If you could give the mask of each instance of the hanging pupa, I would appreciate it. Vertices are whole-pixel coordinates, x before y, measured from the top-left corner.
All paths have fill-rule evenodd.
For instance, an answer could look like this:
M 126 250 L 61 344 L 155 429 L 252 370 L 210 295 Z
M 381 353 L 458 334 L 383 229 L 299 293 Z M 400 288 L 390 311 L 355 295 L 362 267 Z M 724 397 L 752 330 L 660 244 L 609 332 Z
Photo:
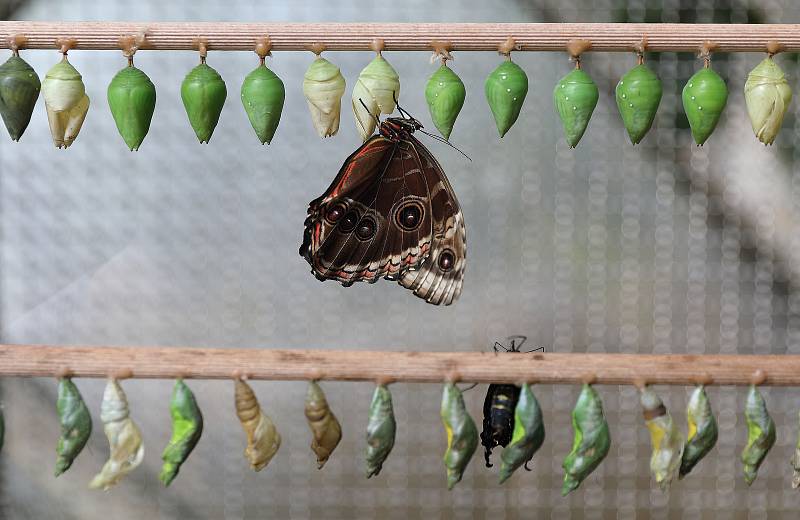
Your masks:
M 704 386 L 699 384 L 695 389 L 690 397 L 687 408 L 688 433 L 679 471 L 679 480 L 688 474 L 694 467 L 715 445 L 718 435 L 718 428 Z
M 251 124 L 262 144 L 270 144 L 279 124 L 285 98 L 285 89 L 283 81 L 271 70 L 265 66 L 265 57 L 270 55 L 271 43 L 268 38 L 262 38 L 256 46 L 256 52 L 260 59 L 260 64 L 246 76 L 241 88 L 241 99 Z
M 446 467 L 447 486 L 450 491 L 460 480 L 478 445 L 478 430 L 473 420 L 466 409 L 462 394 L 458 387 L 452 382 L 447 382 L 444 387 L 440 414 L 447 436 L 447 448 L 443 459 Z
M 396 430 L 396 423 L 393 411 L 392 397 L 386 384 L 380 384 L 376 387 L 370 407 L 366 438 L 367 442 L 366 461 L 366 477 L 370 478 L 380 473 L 383 464 L 394 446 Z
M 790 462 L 793 469 L 792 486 L 795 489 L 800 488 L 800 430 L 799 432 L 797 441 L 795 446 L 795 450 L 791 458 Z
M 58 396 L 56 405 L 59 418 L 61 433 L 56 446 L 57 457 L 55 468 L 55 477 L 59 476 L 70 468 L 74 460 L 84 448 L 90 436 L 92 429 L 91 415 L 78 389 L 69 377 L 61 377 L 58 384 Z
M 18 48 L 25 43 L 26 39 L 17 35 L 11 41 L 12 56 L 0 67 L 0 114 L 13 141 L 18 141 L 23 134 L 29 123 L 41 89 L 40 79 L 33 68 L 23 59 L 19 55 Z
M 318 55 L 324 50 L 324 46 L 318 46 L 313 49 L 317 56 L 305 72 L 303 84 L 303 92 L 307 101 L 313 124 L 320 137 L 324 138 L 335 135 L 339 130 L 341 107 L 341 99 L 345 92 L 346 83 L 339 68 Z
M 562 123 L 566 140 L 571 148 L 575 148 L 585 132 L 599 97 L 599 92 L 597 86 L 589 75 L 581 69 L 581 60 L 580 55 L 591 47 L 590 42 L 583 40 L 571 40 L 568 45 L 568 50 L 575 63 L 575 68 L 569 73 L 560 79 L 555 88 L 553 94 L 554 104 Z
M 487 101 L 493 115 L 499 135 L 501 139 L 515 123 L 519 115 L 528 91 L 528 79 L 524 70 L 511 60 L 510 53 L 517 46 L 512 37 L 502 44 L 497 51 L 507 59 L 490 73 L 485 82 L 484 88 Z
M 318 470 L 322 468 L 340 441 L 342 436 L 340 423 L 329 407 L 326 397 L 321 388 L 315 381 L 310 381 L 305 400 L 305 415 L 312 434 L 311 450 L 317 455 Z
M 745 481 L 749 486 L 756 479 L 758 470 L 765 457 L 776 441 L 776 427 L 768 412 L 765 400 L 755 384 L 751 384 L 747 396 L 745 410 L 745 417 L 748 430 L 747 443 L 741 455 L 741 459 L 744 465 L 743 469 Z
M 144 456 L 144 448 L 139 428 L 129 416 L 129 410 L 126 396 L 116 379 L 111 378 L 106 385 L 103 396 L 100 415 L 110 447 L 110 456 L 100 472 L 91 480 L 89 488 L 106 490 L 116 484 L 126 475 L 141 464 Z
M 710 67 L 710 53 L 715 45 L 709 42 L 705 42 L 701 50 L 701 56 L 704 60 L 704 68 L 697 72 L 689 79 L 682 92 L 682 98 L 684 107 L 693 137 L 697 145 L 703 145 L 713 132 L 726 105 L 728 94 L 728 90 L 724 80 Z
M 768 42 L 769 56 L 759 63 L 748 75 L 744 89 L 745 100 L 754 133 L 759 140 L 766 145 L 772 144 L 780 129 L 792 97 L 792 91 L 783 71 L 771 57 L 780 50 L 780 46 L 774 42 Z
M 441 65 L 428 80 L 425 90 L 425 96 L 433 123 L 445 139 L 449 139 L 456 119 L 464 104 L 466 93 L 465 87 L 461 79 L 446 64 L 447 59 L 452 60 L 447 43 L 436 44 L 433 58 L 441 58 Z
M 172 435 L 162 455 L 163 465 L 159 478 L 164 485 L 168 486 L 178 474 L 180 468 L 197 444 L 201 436 L 203 428 L 203 417 L 193 393 L 182 379 L 178 379 L 175 384 L 170 403 L 170 413 L 172 424 Z
M 602 402 L 599 396 L 592 386 L 588 384 L 584 384 L 572 413 L 572 422 L 574 430 L 574 436 L 572 449 L 565 459 L 562 465 L 565 471 L 562 493 L 563 497 L 578 487 L 581 483 L 602 461 L 608 453 L 610 446 L 610 439 L 609 428 L 603 413 Z
M 67 55 L 68 45 L 65 44 L 62 48 L 63 59 L 52 67 L 47 73 L 41 87 L 53 141 L 57 148 L 68 148 L 76 139 L 84 121 L 91 102 L 85 92 L 85 88 L 81 74 L 68 62 Z
M 149 130 L 156 103 L 156 89 L 149 77 L 142 71 L 133 65 L 133 56 L 136 50 L 136 41 L 132 38 L 122 38 L 123 53 L 128 59 L 128 66 L 120 70 L 114 77 L 108 87 L 107 92 L 108 103 L 119 133 L 131 151 L 138 150 Z
M 523 465 L 527 469 L 527 464 L 544 442 L 545 434 L 544 424 L 541 409 L 538 402 L 527 383 L 522 386 L 514 412 L 514 427 L 511 441 L 501 454 L 501 465 L 499 473 L 499 480 L 501 484 L 507 480 L 516 469 Z
M 219 120 L 227 94 L 225 82 L 216 70 L 206 64 L 206 48 L 205 44 L 200 44 L 201 63 L 190 71 L 183 80 L 181 88 L 181 98 L 191 125 L 200 143 L 208 143 Z
M 668 489 L 672 481 L 677 475 L 681 461 L 684 440 L 672 418 L 658 395 L 651 388 L 644 386 L 641 390 L 640 400 L 646 425 L 650 433 L 652 452 L 650 462 L 650 468 L 655 480 L 664 492 Z
M 247 446 L 245 450 L 245 456 L 254 471 L 259 471 L 266 467 L 277 452 L 281 443 L 281 437 L 272 421 L 261 409 L 257 399 L 251 387 L 241 379 L 235 379 L 235 402 L 236 412 L 247 438 Z
M 364 142 L 374 133 L 376 126 L 376 118 L 383 114 L 390 114 L 394 111 L 396 100 L 399 100 L 400 92 L 400 83 L 398 74 L 395 70 L 382 56 L 383 40 L 377 39 L 372 42 L 372 49 L 378 54 L 360 73 L 352 92 L 352 107 L 358 131 Z
M 1 407 L 0 410 L 0 449 L 1 451 L 4 443 L 5 426 L 4 415 Z
M 644 40 L 637 46 L 638 64 L 627 72 L 620 80 L 615 89 L 616 102 L 626 130 L 633 145 L 638 144 L 651 128 L 662 96 L 662 83 L 656 74 L 643 63 L 643 56 L 646 43 Z

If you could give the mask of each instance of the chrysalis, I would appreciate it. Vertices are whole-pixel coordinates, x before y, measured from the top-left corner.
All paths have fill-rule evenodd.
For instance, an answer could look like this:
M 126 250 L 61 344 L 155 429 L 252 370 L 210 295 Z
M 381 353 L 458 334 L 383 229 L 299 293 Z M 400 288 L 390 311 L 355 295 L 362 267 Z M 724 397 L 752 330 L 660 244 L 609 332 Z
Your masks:
M 306 98 L 314 126 L 320 136 L 324 138 L 335 135 L 339 129 L 341 106 L 341 99 L 345 91 L 346 82 L 339 68 L 324 58 L 319 57 L 310 64 L 305 74 L 303 84 L 303 92 Z
M 651 472 L 662 491 L 666 491 L 677 474 L 681 461 L 684 440 L 672 418 L 658 395 L 648 387 L 644 387 L 641 391 L 640 400 L 646 425 L 650 433 L 652 450 L 650 465 Z
M 583 136 L 599 97 L 599 92 L 597 86 L 588 74 L 577 67 L 560 79 L 554 90 L 553 95 L 554 103 L 562 123 L 566 139 L 570 147 L 574 148 Z
M 181 88 L 181 97 L 191 125 L 200 143 L 208 143 L 218 122 L 227 94 L 225 82 L 216 70 L 206 64 L 204 59 L 201 64 L 192 69 L 183 80 Z
M 715 129 L 727 101 L 728 91 L 724 80 L 709 66 L 698 71 L 689 79 L 682 92 L 682 98 L 685 112 L 687 116 L 695 142 L 699 145 L 703 145 Z
M 452 132 L 455 121 L 464 104 L 466 93 L 465 87 L 461 79 L 444 62 L 428 80 L 425 90 L 425 96 L 433 122 L 436 127 L 444 138 L 448 139 Z
M 13 141 L 18 141 L 29 124 L 33 111 L 41 89 L 40 79 L 33 68 L 15 52 L 0 68 L 0 114 Z
M 688 432 L 679 472 L 679 479 L 688 474 L 693 468 L 715 445 L 718 435 L 718 428 L 704 386 L 700 385 L 693 392 L 689 400 L 687 411 Z
M 798 438 L 793 455 L 790 461 L 793 469 L 792 487 L 796 489 L 800 487 L 800 433 L 798 433 Z
M 362 70 L 354 87 L 352 95 L 352 107 L 356 121 L 356 125 L 362 140 L 366 141 L 373 133 L 376 127 L 376 118 L 381 114 L 391 114 L 395 108 L 395 100 L 399 99 L 400 91 L 400 83 L 398 74 L 392 66 L 379 54 Z
M 545 434 L 544 424 L 541 409 L 538 402 L 527 383 L 522 386 L 514 413 L 514 426 L 513 435 L 510 443 L 503 451 L 501 457 L 501 466 L 498 479 L 501 484 L 510 477 L 513 472 L 523 464 L 527 469 L 527 464 L 544 442 Z
M 620 80 L 615 89 L 617 105 L 627 132 L 633 145 L 638 144 L 644 137 L 652 126 L 662 95 L 662 85 L 657 75 L 644 64 L 641 63 L 628 71 Z
M 81 75 L 69 62 L 65 53 L 63 59 L 48 71 L 42 85 L 42 92 L 44 99 L 51 132 L 55 146 L 59 148 L 68 148 L 77 137 L 88 111 L 90 102 L 85 92 L 85 87 Z
M 528 90 L 528 79 L 524 70 L 515 63 L 511 61 L 509 57 L 490 73 L 485 82 L 485 95 L 495 121 L 499 135 L 501 139 L 515 123 L 519 115 Z
M 745 411 L 745 416 L 748 429 L 748 436 L 747 443 L 741 455 L 741 459 L 744 465 L 744 473 L 745 481 L 749 486 L 756 479 L 758 470 L 765 457 L 776 441 L 776 428 L 774 422 L 770 416 L 764 399 L 755 385 L 751 384 L 747 395 Z
M 108 103 L 118 130 L 123 139 L 131 151 L 138 150 L 149 130 L 156 103 L 156 89 L 149 77 L 143 71 L 133 66 L 132 61 L 129 66 L 122 69 L 114 76 L 107 90 Z
M 271 419 L 263 412 L 253 391 L 247 383 L 240 379 L 235 380 L 235 403 L 237 415 L 247 436 L 247 446 L 245 450 L 245 455 L 254 471 L 259 471 L 266 467 L 277 452 L 281 443 L 281 437 Z
M 129 416 L 128 402 L 125 394 L 116 379 L 109 379 L 105 389 L 101 406 L 101 419 L 104 425 L 104 430 L 109 442 L 110 450 L 110 456 L 100 472 L 90 482 L 89 487 L 93 489 L 101 488 L 105 490 L 116 484 L 126 475 L 141 464 L 144 456 L 144 450 L 140 430 Z
M 1 451 L 4 443 L 5 426 L 4 415 L 1 407 L 0 410 L 0 449 Z
M 271 70 L 266 67 L 262 57 L 261 64 L 248 74 L 243 82 L 241 89 L 241 99 L 251 124 L 262 145 L 270 143 L 279 124 L 285 98 L 285 89 L 283 81 Z
M 610 439 L 609 428 L 603 413 L 601 398 L 589 384 L 584 384 L 572 413 L 572 421 L 575 432 L 572 449 L 565 459 L 562 465 L 565 471 L 562 493 L 563 497 L 578 487 L 581 483 L 602 461 L 608 453 L 610 446 Z
M 498 446 L 506 447 L 511 440 L 515 429 L 514 415 L 520 392 L 520 388 L 512 384 L 490 384 L 484 401 L 483 412 L 483 427 L 480 435 L 481 443 L 484 447 L 484 454 L 486 467 L 492 467 L 490 460 L 492 450 Z
M 170 403 L 170 412 L 172 424 L 172 436 L 162 455 L 163 465 L 159 478 L 165 486 L 168 486 L 177 475 L 181 466 L 195 447 L 201 436 L 203 428 L 203 417 L 192 392 L 182 379 L 178 379 L 175 384 Z
M 442 400 L 440 413 L 447 435 L 447 449 L 444 456 L 447 478 L 447 486 L 450 490 L 461 480 L 464 472 L 478 445 L 478 433 L 475 423 L 467 411 L 461 392 L 454 383 L 449 382 L 445 384 Z
M 753 130 L 757 138 L 766 145 L 772 144 L 780 129 L 789 104 L 792 98 L 791 88 L 782 70 L 771 57 L 767 57 L 756 66 L 748 75 L 744 89 L 745 99 Z
M 83 449 L 90 436 L 92 429 L 91 415 L 78 389 L 71 379 L 66 377 L 59 379 L 58 389 L 57 410 L 59 418 L 61 434 L 58 440 L 56 449 L 57 455 L 55 474 L 56 478 L 69 469 L 75 459 Z
M 396 429 L 396 423 L 393 411 L 392 398 L 388 388 L 381 384 L 376 387 L 370 407 L 366 438 L 367 442 L 366 463 L 366 474 L 367 478 L 378 475 L 382 468 L 383 464 L 394 446 Z
M 340 441 L 342 436 L 340 423 L 330 409 L 324 393 L 321 388 L 315 381 L 310 381 L 305 401 L 305 413 L 312 436 L 311 448 L 317 456 L 318 469 L 322 468 Z

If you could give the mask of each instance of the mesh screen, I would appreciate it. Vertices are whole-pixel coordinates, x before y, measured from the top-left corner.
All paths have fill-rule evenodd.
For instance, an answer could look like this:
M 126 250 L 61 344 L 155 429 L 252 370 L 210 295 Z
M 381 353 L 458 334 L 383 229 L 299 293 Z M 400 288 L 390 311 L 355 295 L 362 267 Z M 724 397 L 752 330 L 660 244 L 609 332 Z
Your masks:
M 563 54 L 518 52 L 513 58 L 529 73 L 530 91 L 517 125 L 499 141 L 483 96 L 483 80 L 501 59 L 492 53 L 457 53 L 453 68 L 467 84 L 467 101 L 451 139 L 473 159 L 471 163 L 438 142 L 426 141 L 445 168 L 463 207 L 470 239 L 466 283 L 460 302 L 449 308 L 433 308 L 390 282 L 346 288 L 316 281 L 297 252 L 307 203 L 325 189 L 345 157 L 360 143 L 347 107 L 351 87 L 369 53 L 328 53 L 349 81 L 340 135 L 322 142 L 311 126 L 300 84 L 311 53 L 276 52 L 269 65 L 287 84 L 285 111 L 273 145 L 259 146 L 237 96 L 242 77 L 258 63 L 254 53 L 210 53 L 208 61 L 228 81 L 228 101 L 210 146 L 197 144 L 178 96 L 181 80 L 198 59 L 192 52 L 140 52 L 135 61 L 156 83 L 159 99 L 151 131 L 138 153 L 129 153 L 117 134 L 104 96 L 109 80 L 125 63 L 119 52 L 72 52 L 69 59 L 83 75 L 93 105 L 78 141 L 67 152 L 52 148 L 42 101 L 21 143 L 0 139 L 0 252 L 1 340 L 5 342 L 436 350 L 481 350 L 513 333 L 555 352 L 800 353 L 800 300 L 791 285 L 800 253 L 797 115 L 790 112 L 775 145 L 766 149 L 753 138 L 744 106 L 742 83 L 762 54 L 715 56 L 714 67 L 729 81 L 730 98 L 720 126 L 704 148 L 693 146 L 681 106 L 680 89 L 700 63 L 687 54 L 661 53 L 647 59 L 664 83 L 664 95 L 654 128 L 640 146 L 629 146 L 612 95 L 618 78 L 635 63 L 633 55 L 592 53 L 583 62 L 602 92 L 588 131 L 576 151 L 567 148 L 551 103 L 552 86 L 572 66 Z M 54 379 L 9 379 L 2 382 L 2 401 L 7 423 L 6 444 L 0 459 L 0 516 L 13 519 L 166 518 L 484 518 L 625 519 L 796 518 L 800 499 L 790 487 L 790 459 L 798 429 L 795 390 L 764 390 L 779 436 L 751 489 L 742 481 L 739 454 L 747 437 L 742 415 L 745 391 L 726 387 L 709 390 L 721 429 L 717 447 L 689 476 L 663 495 L 648 476 L 649 439 L 641 419 L 637 392 L 631 387 L 599 386 L 611 428 L 613 446 L 607 459 L 575 494 L 560 498 L 561 462 L 571 445 L 570 411 L 579 392 L 576 386 L 536 386 L 545 416 L 548 437 L 528 473 L 520 472 L 501 487 L 476 456 L 456 490 L 447 492 L 441 458 L 445 442 L 438 415 L 441 386 L 396 384 L 392 387 L 398 424 L 397 443 L 379 478 L 363 477 L 364 433 L 372 388 L 369 384 L 327 383 L 323 386 L 344 427 L 343 441 L 323 471 L 317 471 L 302 410 L 304 383 L 255 382 L 254 387 L 285 441 L 269 469 L 255 475 L 243 459 L 244 438 L 234 413 L 231 382 L 190 381 L 206 417 L 204 437 L 169 490 L 155 478 L 170 430 L 167 406 L 171 381 L 124 381 L 133 415 L 145 434 L 146 460 L 125 482 L 106 494 L 85 488 L 108 454 L 98 415 L 103 381 L 77 380 L 96 423 L 87 449 L 64 477 L 52 478 L 57 425 Z M 67 3 L 38 0 L 25 3 L 15 15 L 19 19 L 383 21 L 574 21 L 795 22 L 800 12 L 791 0 L 751 1 L 607 0 L 560 2 L 411 1 L 342 6 L 320 1 L 263 4 L 242 0 L 115 3 L 77 0 Z M 403 105 L 430 127 L 422 89 L 433 67 L 424 53 L 385 53 L 401 75 Z M 683 428 L 688 388 L 656 388 Z M 58 58 L 57 52 L 31 51 L 23 55 L 42 76 Z M 480 417 L 484 386 L 465 393 L 473 417 Z M 777 57 L 793 86 L 797 85 L 796 56 Z

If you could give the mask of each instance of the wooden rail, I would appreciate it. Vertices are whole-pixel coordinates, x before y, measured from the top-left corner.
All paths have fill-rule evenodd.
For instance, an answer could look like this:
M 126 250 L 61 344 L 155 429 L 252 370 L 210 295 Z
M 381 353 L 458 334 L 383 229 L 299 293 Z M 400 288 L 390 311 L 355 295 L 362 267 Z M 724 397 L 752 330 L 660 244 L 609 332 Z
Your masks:
M 142 49 L 171 50 L 194 50 L 199 37 L 207 41 L 209 50 L 241 51 L 254 49 L 258 37 L 270 36 L 274 50 L 304 50 L 316 43 L 323 43 L 328 50 L 369 50 L 373 38 L 383 38 L 386 50 L 419 51 L 431 50 L 432 41 L 450 41 L 453 50 L 476 51 L 494 51 L 510 36 L 514 38 L 522 51 L 563 51 L 570 39 L 585 39 L 592 42 L 592 51 L 630 51 L 646 35 L 649 51 L 696 52 L 705 40 L 714 41 L 721 52 L 766 52 L 767 41 L 774 40 L 783 45 L 784 51 L 800 52 L 800 24 L 652 24 L 630 23 L 293 23 L 175 22 L 59 22 L 1 21 L 0 26 L 0 47 L 8 49 L 10 37 L 20 34 L 28 38 L 27 49 L 57 49 L 57 39 L 75 39 L 78 49 L 118 49 L 121 36 L 145 34 L 146 42 Z
M 387 381 L 433 383 L 454 379 L 465 382 L 492 383 L 512 383 L 524 381 L 574 384 L 589 380 L 599 384 L 653 384 L 690 385 L 701 381 L 718 385 L 745 385 L 751 382 L 756 371 L 766 378 L 762 384 L 780 386 L 800 386 L 800 355 L 683 355 L 554 353 L 496 354 L 484 352 L 402 352 L 394 351 L 251 349 L 160 347 L 116 347 L 17 345 L 0 345 L 0 376 L 37 377 L 53 377 L 67 373 L 77 377 L 116 377 L 225 379 L 243 375 L 253 379 L 276 380 L 299 380 L 320 379 L 350 381 Z

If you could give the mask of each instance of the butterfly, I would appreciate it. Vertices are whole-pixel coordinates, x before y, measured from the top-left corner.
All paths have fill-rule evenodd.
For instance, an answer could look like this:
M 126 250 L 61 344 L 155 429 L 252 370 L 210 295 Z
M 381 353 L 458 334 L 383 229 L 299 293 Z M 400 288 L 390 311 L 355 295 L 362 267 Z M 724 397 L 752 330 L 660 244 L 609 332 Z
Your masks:
M 382 278 L 394 280 L 431 304 L 448 305 L 457 300 L 461 292 L 466 261 L 466 233 L 464 220 L 457 198 L 443 170 L 432 154 L 413 134 L 423 128 L 419 122 L 398 106 L 401 117 L 389 118 L 379 123 L 377 132 L 347 158 L 329 188 L 309 205 L 300 253 L 310 264 L 312 273 L 320 280 L 337 280 L 345 287 L 359 281 L 373 283 Z

